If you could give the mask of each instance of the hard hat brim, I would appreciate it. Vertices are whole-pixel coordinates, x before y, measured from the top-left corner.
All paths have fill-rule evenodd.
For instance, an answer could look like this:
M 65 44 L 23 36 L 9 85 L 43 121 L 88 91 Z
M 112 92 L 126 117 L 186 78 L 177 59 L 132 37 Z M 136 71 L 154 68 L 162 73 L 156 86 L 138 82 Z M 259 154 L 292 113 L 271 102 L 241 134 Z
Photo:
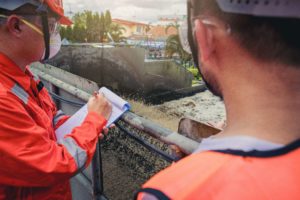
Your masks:
M 65 16 L 61 16 L 60 21 L 59 19 L 60 24 L 69 26 L 73 24 L 73 23 L 69 18 Z
M 64 15 L 64 11 L 63 7 L 58 5 L 54 3 L 54 1 L 49 0 L 45 0 L 45 2 L 48 6 L 51 11 L 55 13 L 61 17 L 59 22 L 64 25 L 68 25 L 68 26 L 73 24 L 71 20 L 66 16 Z

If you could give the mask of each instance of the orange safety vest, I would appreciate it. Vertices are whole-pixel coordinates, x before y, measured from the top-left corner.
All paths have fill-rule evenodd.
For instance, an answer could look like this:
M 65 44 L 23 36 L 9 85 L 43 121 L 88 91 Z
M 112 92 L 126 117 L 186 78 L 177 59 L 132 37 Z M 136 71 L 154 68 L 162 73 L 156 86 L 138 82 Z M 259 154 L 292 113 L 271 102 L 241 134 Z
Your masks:
M 154 200 L 149 195 L 155 196 L 158 199 L 191 200 L 201 199 L 208 200 L 270 200 L 268 199 L 277 200 L 296 200 L 300 199 L 300 140 L 281 149 L 261 152 L 257 151 L 245 152 L 233 150 L 221 151 L 207 151 L 191 155 L 166 169 L 156 175 L 145 184 L 138 195 L 138 199 L 149 199 Z
M 95 151 L 98 139 L 98 135 L 106 124 L 106 120 L 102 117 L 95 113 L 89 113 L 81 126 L 76 128 L 61 141 L 56 141 L 55 129 L 68 118 L 57 111 L 55 106 L 48 93 L 39 80 L 35 79 L 28 69 L 24 72 L 14 63 L 4 55 L 0 53 L 0 200 L 15 199 L 37 200 L 46 199 L 72 199 L 70 190 L 69 179 L 89 164 Z

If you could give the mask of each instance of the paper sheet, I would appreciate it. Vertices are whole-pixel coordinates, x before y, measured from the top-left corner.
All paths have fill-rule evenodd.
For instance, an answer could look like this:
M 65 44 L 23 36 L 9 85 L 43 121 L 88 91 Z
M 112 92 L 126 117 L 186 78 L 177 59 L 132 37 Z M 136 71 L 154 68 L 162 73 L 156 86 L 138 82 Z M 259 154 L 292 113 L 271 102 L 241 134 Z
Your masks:
M 120 118 L 123 113 L 130 109 L 130 107 L 129 103 L 124 100 L 120 97 L 108 89 L 104 87 L 103 87 L 98 91 L 103 93 L 106 98 L 111 102 L 112 106 L 112 113 L 107 123 L 106 127 L 108 127 L 113 123 L 119 118 Z M 65 135 L 70 134 L 74 128 L 81 125 L 81 124 L 84 120 L 88 112 L 87 107 L 87 105 L 85 105 L 56 130 L 56 134 L 57 140 L 59 140 L 63 139 Z

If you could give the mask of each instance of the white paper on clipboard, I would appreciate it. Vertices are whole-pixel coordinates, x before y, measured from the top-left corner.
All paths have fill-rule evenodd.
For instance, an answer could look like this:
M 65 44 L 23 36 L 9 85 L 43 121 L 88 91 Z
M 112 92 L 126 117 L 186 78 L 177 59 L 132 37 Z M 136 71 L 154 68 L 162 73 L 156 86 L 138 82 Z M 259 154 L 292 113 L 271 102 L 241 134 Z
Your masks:
M 100 88 L 99 92 L 103 93 L 106 98 L 111 102 L 112 106 L 112 113 L 107 123 L 106 127 L 108 127 L 118 119 L 122 116 L 122 114 L 129 110 L 130 110 L 130 104 L 120 97 L 105 87 L 101 87 L 103 88 Z M 88 112 L 87 108 L 87 104 L 86 104 L 72 116 L 63 124 L 55 131 L 56 135 L 58 141 L 64 138 L 64 136 L 71 133 L 74 128 L 81 125 L 85 118 Z

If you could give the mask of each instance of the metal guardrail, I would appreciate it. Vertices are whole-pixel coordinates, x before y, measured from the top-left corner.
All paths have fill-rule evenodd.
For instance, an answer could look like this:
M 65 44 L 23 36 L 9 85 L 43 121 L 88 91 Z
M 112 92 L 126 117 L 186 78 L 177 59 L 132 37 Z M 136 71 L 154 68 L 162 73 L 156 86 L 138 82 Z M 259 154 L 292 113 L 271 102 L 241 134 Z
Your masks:
M 126 135 L 133 139 L 140 144 L 144 146 L 149 150 L 154 152 L 162 156 L 166 161 L 171 162 L 177 161 L 181 158 L 179 157 L 174 157 L 163 152 L 164 151 L 159 150 L 151 144 L 145 141 L 137 136 L 131 132 L 127 130 L 121 125 L 117 122 L 115 124 L 122 132 L 126 133 Z M 49 92 L 53 99 L 57 101 L 58 101 L 71 105 L 75 107 L 81 107 L 85 105 L 84 103 L 74 102 L 76 101 L 70 100 L 69 100 L 56 94 L 52 92 Z
M 44 67 L 34 67 L 30 69 L 42 79 L 46 84 L 48 89 L 54 100 L 57 100 L 58 105 L 67 110 L 71 109 L 71 110 L 75 111 L 91 98 L 91 92 L 97 90 L 98 86 L 94 83 L 65 71 L 45 65 Z M 171 162 L 179 160 L 180 156 L 173 151 L 171 155 L 159 149 L 138 136 L 139 135 L 134 134 L 127 128 L 131 127 L 137 130 L 147 134 L 167 144 L 176 145 L 180 150 L 186 154 L 190 154 L 200 145 L 195 141 L 156 124 L 146 119 L 131 112 L 126 112 L 121 119 L 122 123 L 117 122 L 116 124 L 119 129 L 128 136 L 147 149 L 162 157 L 166 161 Z M 76 195 L 72 197 L 76 200 L 83 199 L 107 199 L 104 194 L 100 145 L 98 143 L 97 149 L 90 167 L 79 174 L 71 180 L 72 192 Z M 121 125 L 125 123 L 126 124 L 126 128 Z M 66 107 L 61 105 L 69 105 Z
M 158 139 L 163 142 L 167 144 L 176 145 L 180 150 L 186 154 L 191 154 L 198 147 L 199 143 L 193 140 L 179 134 L 168 129 L 158 125 L 146 119 L 131 112 L 126 112 L 121 118 L 121 120 L 133 127 L 150 135 L 153 137 Z M 41 71 L 38 71 L 39 76 L 59 88 L 67 92 L 84 101 L 88 101 L 91 96 L 91 94 L 77 88 Z

